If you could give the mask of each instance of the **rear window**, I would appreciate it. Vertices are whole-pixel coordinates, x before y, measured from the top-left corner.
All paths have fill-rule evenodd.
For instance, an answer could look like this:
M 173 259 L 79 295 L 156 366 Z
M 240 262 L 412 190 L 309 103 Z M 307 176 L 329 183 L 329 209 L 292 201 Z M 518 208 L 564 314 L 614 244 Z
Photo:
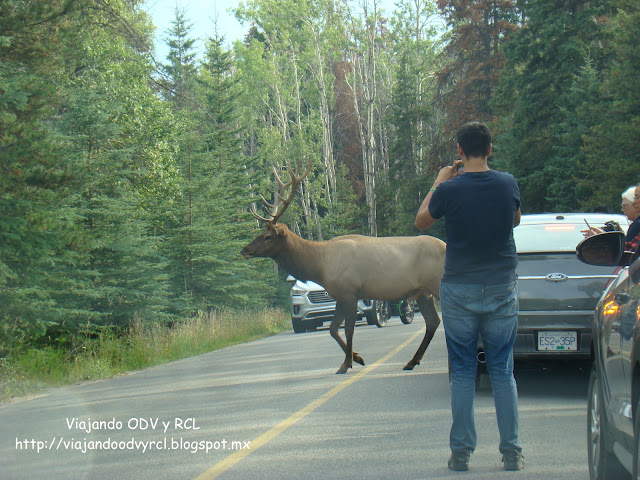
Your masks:
M 568 224 L 548 224 L 520 225 L 514 228 L 514 237 L 516 248 L 518 253 L 551 252 L 575 252 L 577 244 L 585 238 L 580 231 L 587 229 L 586 225 Z

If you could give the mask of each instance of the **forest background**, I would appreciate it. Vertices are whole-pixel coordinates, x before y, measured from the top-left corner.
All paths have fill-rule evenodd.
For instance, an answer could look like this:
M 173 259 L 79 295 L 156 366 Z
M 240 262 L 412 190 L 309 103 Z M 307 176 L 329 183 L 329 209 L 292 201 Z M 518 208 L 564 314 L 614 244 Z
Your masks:
M 455 158 L 455 131 L 471 119 L 487 122 L 494 132 L 493 168 L 512 172 L 520 184 L 523 212 L 619 210 L 620 192 L 637 182 L 640 162 L 640 2 L 626 0 L 399 0 L 393 13 L 382 16 L 377 0 L 250 0 L 240 3 L 234 14 L 248 26 L 245 38 L 229 47 L 213 30 L 198 56 L 185 11 L 177 8 L 167 39 L 168 58 L 156 58 L 153 46 L 154 26 L 138 0 L 3 0 L 0 4 L 0 358 L 52 347 L 72 353 L 88 338 L 97 338 L 104 329 L 119 332 L 141 325 L 166 325 L 173 329 L 202 312 L 253 310 L 287 305 L 287 284 L 269 259 L 244 260 L 238 253 L 262 228 L 249 212 L 276 191 L 272 169 L 312 159 L 313 169 L 282 221 L 306 239 L 324 240 L 350 232 L 377 236 L 417 235 L 412 221 L 438 170 Z M 442 225 L 430 232 L 444 238 Z

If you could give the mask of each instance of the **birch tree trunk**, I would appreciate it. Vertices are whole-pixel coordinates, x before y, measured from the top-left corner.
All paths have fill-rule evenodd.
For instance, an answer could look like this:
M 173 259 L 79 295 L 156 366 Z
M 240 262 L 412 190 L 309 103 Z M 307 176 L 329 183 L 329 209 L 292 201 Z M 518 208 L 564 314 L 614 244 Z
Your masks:
M 424 144 L 421 140 L 425 132 L 425 120 L 420 116 L 417 120 L 416 131 L 416 135 L 412 137 L 412 150 L 413 170 L 416 175 L 421 173 L 422 160 L 424 156 Z M 422 0 L 414 0 L 415 12 L 415 43 L 419 45 L 423 37 L 424 24 L 422 23 L 423 11 L 426 7 Z M 423 76 L 421 71 L 416 74 L 416 105 L 422 105 L 423 99 Z M 418 57 L 413 60 L 418 64 Z M 415 51 L 416 57 L 420 54 Z
M 376 90 L 376 69 L 377 65 L 376 48 L 376 34 L 377 0 L 373 0 L 373 15 L 369 16 L 369 0 L 363 0 L 362 4 L 366 23 L 365 48 L 365 54 L 359 70 L 361 75 L 362 96 L 365 107 L 364 149 L 363 154 L 365 188 L 369 210 L 368 215 L 369 230 L 371 236 L 377 236 L 377 201 L 376 197 L 377 155 L 375 130 L 376 118 L 375 112 Z
M 280 77 L 275 55 L 271 55 L 271 62 L 273 77 L 273 82 L 272 89 L 276 106 L 275 114 L 280 131 L 282 141 L 282 145 L 285 145 L 289 138 L 288 127 L 289 120 L 286 105 L 280 92 L 279 78 Z M 272 43 L 266 33 L 264 33 L 267 44 L 272 46 Z
M 325 173 L 325 192 L 329 208 L 331 208 L 337 187 L 335 161 L 333 153 L 333 141 L 332 126 L 324 69 L 324 59 L 322 55 L 318 33 L 313 23 L 305 19 L 303 19 L 311 31 L 314 41 L 314 47 L 316 64 L 312 66 L 311 70 L 318 86 L 320 101 L 320 114 L 322 125 L 322 132 L 323 136 L 322 145 L 322 154 Z
M 296 56 L 292 46 L 290 47 L 291 57 L 291 62 L 293 67 L 296 101 L 296 125 L 298 129 L 298 133 L 302 139 L 304 135 L 302 125 L 302 100 L 300 92 L 300 81 L 298 77 L 298 69 Z M 310 199 L 308 179 L 305 178 L 302 185 L 300 187 L 300 196 L 303 209 L 304 218 L 309 234 L 309 239 L 313 241 L 312 226 L 311 203 Z M 318 226 L 320 233 L 320 238 L 322 235 L 320 226 Z
M 369 233 L 372 237 L 377 235 L 376 166 L 376 114 L 375 108 L 376 88 L 375 14 L 371 19 L 368 14 L 368 0 L 363 0 L 360 6 L 364 9 L 365 32 L 364 37 L 360 36 L 358 23 L 352 18 L 350 35 L 353 47 L 350 53 L 350 59 L 353 66 L 351 82 L 347 73 L 345 76 L 347 83 L 353 95 L 353 107 L 358 120 L 358 130 L 362 156 L 365 197 L 368 208 L 368 221 Z M 374 0 L 374 13 L 376 9 L 376 1 Z

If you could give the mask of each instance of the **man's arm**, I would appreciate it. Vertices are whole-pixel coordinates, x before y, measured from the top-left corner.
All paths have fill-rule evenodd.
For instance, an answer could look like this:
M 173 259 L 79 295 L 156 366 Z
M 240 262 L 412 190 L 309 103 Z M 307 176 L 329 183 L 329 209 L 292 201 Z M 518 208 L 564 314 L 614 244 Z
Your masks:
M 521 210 L 520 208 L 515 212 L 514 221 L 514 227 L 518 226 L 520 224 L 521 216 Z
M 432 217 L 429 211 L 428 207 L 435 188 L 434 186 L 424 200 L 421 205 L 416 216 L 415 223 L 416 228 L 420 230 L 426 230 L 432 226 L 437 220 Z

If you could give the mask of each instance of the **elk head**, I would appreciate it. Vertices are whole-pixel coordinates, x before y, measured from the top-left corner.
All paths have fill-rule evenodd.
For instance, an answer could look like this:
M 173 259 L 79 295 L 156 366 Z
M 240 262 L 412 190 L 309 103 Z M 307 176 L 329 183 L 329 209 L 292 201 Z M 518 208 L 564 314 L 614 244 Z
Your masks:
M 312 160 L 309 159 L 308 165 L 304 172 L 300 175 L 300 166 L 297 167 L 295 173 L 289 165 L 287 169 L 290 179 L 286 184 L 281 179 L 276 168 L 273 167 L 275 178 L 279 186 L 279 191 L 276 195 L 275 200 L 273 204 L 269 202 L 261 195 L 262 200 L 266 206 L 271 209 L 268 219 L 258 214 L 254 206 L 251 213 L 258 220 L 265 223 L 265 230 L 246 246 L 242 249 L 241 253 L 245 258 L 262 257 L 273 257 L 279 254 L 282 250 L 284 246 L 284 240 L 289 231 L 286 225 L 277 223 L 279 219 L 294 198 L 298 186 L 306 176 L 310 173 L 312 166 Z M 289 195 L 285 198 L 287 188 L 291 188 Z

